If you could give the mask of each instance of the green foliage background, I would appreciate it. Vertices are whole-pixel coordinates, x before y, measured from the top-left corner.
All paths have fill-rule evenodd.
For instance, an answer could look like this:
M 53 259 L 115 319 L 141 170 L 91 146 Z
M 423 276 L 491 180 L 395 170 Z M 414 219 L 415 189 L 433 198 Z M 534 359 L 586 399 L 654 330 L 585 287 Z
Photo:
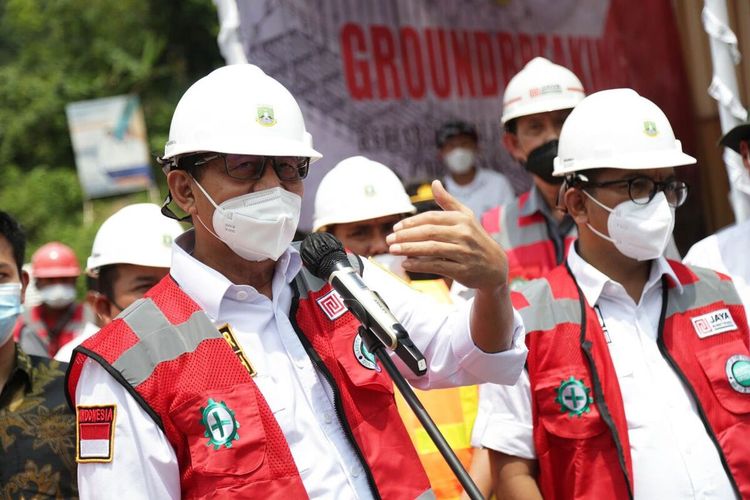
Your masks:
M 51 240 L 59 240 L 73 247 L 84 266 L 99 224 L 115 211 L 128 203 L 148 201 L 146 193 L 93 201 L 93 223 L 84 226 L 82 191 L 77 177 L 64 106 L 70 102 L 130 93 L 139 95 L 144 109 L 151 151 L 158 154 L 166 141 L 172 112 L 180 96 L 191 83 L 223 63 L 217 44 L 218 18 L 212 0 L 2 0 L 0 4 L 0 203 L 0 209 L 12 214 L 25 226 L 29 239 L 26 261 L 38 247 Z M 160 193 L 165 191 L 161 171 L 154 166 L 154 174 L 161 184 Z

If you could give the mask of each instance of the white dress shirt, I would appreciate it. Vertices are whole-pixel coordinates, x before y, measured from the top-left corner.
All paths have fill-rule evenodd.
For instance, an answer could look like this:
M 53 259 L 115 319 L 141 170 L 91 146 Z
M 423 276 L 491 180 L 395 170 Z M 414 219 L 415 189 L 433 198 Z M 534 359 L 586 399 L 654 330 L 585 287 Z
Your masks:
M 510 203 L 515 199 L 515 193 L 510 183 L 504 175 L 489 169 L 478 168 L 474 179 L 467 185 L 458 185 L 449 174 L 445 177 L 444 182 L 446 189 L 463 204 L 472 210 L 476 218 L 480 220 L 484 212 L 496 206 L 503 205 Z
M 750 220 L 726 228 L 694 244 L 685 257 L 684 262 L 690 264 L 709 268 L 731 276 L 746 310 L 750 310 L 750 259 L 746 253 L 750 248 Z
M 288 318 L 293 293 L 290 284 L 302 265 L 298 252 L 290 247 L 278 261 L 272 283 L 272 301 L 248 285 L 235 285 L 222 275 L 192 257 L 193 234 L 189 232 L 179 238 L 173 248 L 171 275 L 185 292 L 196 301 L 217 327 L 228 322 L 257 373 L 254 380 L 273 412 L 285 437 L 310 498 L 371 498 L 367 477 L 336 416 L 332 389 L 313 365 Z M 440 305 L 395 279 L 387 272 L 365 261 L 363 279 L 382 295 L 428 360 L 429 373 L 419 379 L 406 370 L 398 359 L 394 359 L 412 385 L 421 388 L 467 385 L 490 380 L 496 383 L 514 383 L 522 369 L 526 354 L 522 324 L 516 312 L 512 349 L 491 355 L 474 347 L 469 331 L 470 303 L 463 307 Z M 174 451 L 164 434 L 124 388 L 93 360 L 86 360 L 75 397 L 78 404 L 117 404 L 113 462 L 106 464 L 83 463 L 78 467 L 79 487 L 82 498 L 123 497 L 123 491 L 130 498 L 180 498 L 179 468 Z
M 653 261 L 650 275 L 637 305 L 621 286 L 583 260 L 571 246 L 568 257 L 568 264 L 588 303 L 599 308 L 607 331 L 609 352 L 619 381 L 626 416 L 633 468 L 634 490 L 636 499 L 731 499 L 735 497 L 730 481 L 722 466 L 718 452 L 706 431 L 691 394 L 662 355 L 656 342 L 662 297 L 661 277 L 666 274 L 679 284 L 670 266 L 663 257 Z M 479 411 L 472 438 L 474 444 L 526 459 L 535 459 L 529 376 L 525 370 L 516 386 L 486 384 L 481 387 Z M 669 293 L 683 293 L 679 285 Z

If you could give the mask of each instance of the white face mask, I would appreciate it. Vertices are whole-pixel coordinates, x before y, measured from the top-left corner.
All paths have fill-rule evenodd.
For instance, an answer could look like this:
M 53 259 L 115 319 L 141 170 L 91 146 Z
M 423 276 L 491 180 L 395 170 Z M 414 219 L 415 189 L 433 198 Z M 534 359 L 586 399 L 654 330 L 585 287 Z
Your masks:
M 674 226 L 675 219 L 674 208 L 670 206 L 663 192 L 659 191 L 647 205 L 640 205 L 629 200 L 619 204 L 613 209 L 602 204 L 587 192 L 583 191 L 590 199 L 610 213 L 607 223 L 609 236 L 604 235 L 587 223 L 588 228 L 602 238 L 613 243 L 623 255 L 641 261 L 652 260 L 657 258 L 663 254 L 670 240 Z
M 298 224 L 301 207 L 301 197 L 282 188 L 277 187 L 232 198 L 218 206 L 199 183 L 195 181 L 199 188 L 216 209 L 213 215 L 213 231 L 207 227 L 198 216 L 198 219 L 205 228 L 243 259 L 251 261 L 277 260 L 292 242 Z
M 68 284 L 54 284 L 40 289 L 39 293 L 42 302 L 48 306 L 57 309 L 69 306 L 76 299 L 76 289 L 74 285 Z
M 474 150 L 467 148 L 454 148 L 444 156 L 444 160 L 447 166 L 452 173 L 459 174 L 467 173 L 474 165 L 476 155 Z
M 21 312 L 21 283 L 0 284 L 0 347 L 4 346 L 11 337 L 17 318 Z
M 379 254 L 370 257 L 374 262 L 402 279 L 408 279 L 408 277 L 401 264 L 406 260 L 406 256 L 402 256 L 389 254 Z

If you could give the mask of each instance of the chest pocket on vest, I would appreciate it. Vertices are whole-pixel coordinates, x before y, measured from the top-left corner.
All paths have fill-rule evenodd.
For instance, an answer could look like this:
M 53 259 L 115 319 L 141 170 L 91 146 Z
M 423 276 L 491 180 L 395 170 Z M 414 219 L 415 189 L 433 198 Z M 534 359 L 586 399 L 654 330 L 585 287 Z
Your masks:
M 572 367 L 568 370 L 561 370 L 545 374 L 534 387 L 534 398 L 538 412 L 539 422 L 547 432 L 561 438 L 578 440 L 594 437 L 606 431 L 607 427 L 599 412 L 597 405 L 593 401 L 593 390 L 589 376 Z
M 192 467 L 196 473 L 214 475 L 244 475 L 257 470 L 263 464 L 266 454 L 266 437 L 259 410 L 259 403 L 265 403 L 256 399 L 256 391 L 248 384 L 242 384 L 203 394 L 194 398 L 172 411 L 172 419 L 187 441 Z
M 727 343 L 713 346 L 709 349 L 700 350 L 696 354 L 700 364 L 710 383 L 711 388 L 722 406 L 727 410 L 736 414 L 750 413 L 750 381 L 747 377 L 750 369 L 750 352 L 741 340 L 734 340 Z
M 346 380 L 349 384 L 349 389 L 356 400 L 369 403 L 365 405 L 358 405 L 358 409 L 366 417 L 371 414 L 376 414 L 387 408 L 386 402 L 393 403 L 393 385 L 392 381 L 379 361 L 372 361 L 376 359 L 366 350 L 356 334 L 340 332 L 331 338 L 334 354 Z

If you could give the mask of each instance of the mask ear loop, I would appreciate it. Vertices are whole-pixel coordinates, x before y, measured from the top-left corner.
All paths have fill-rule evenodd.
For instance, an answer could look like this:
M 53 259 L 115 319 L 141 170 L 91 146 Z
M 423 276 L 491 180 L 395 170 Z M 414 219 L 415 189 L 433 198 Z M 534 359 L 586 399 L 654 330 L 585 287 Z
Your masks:
M 208 201 L 214 206 L 216 210 L 222 210 L 214 201 L 211 197 L 205 190 L 199 182 L 195 178 L 191 176 L 194 182 L 199 188 Z M 196 214 L 196 217 L 202 226 L 219 241 L 223 241 L 218 235 L 203 222 L 199 214 Z

